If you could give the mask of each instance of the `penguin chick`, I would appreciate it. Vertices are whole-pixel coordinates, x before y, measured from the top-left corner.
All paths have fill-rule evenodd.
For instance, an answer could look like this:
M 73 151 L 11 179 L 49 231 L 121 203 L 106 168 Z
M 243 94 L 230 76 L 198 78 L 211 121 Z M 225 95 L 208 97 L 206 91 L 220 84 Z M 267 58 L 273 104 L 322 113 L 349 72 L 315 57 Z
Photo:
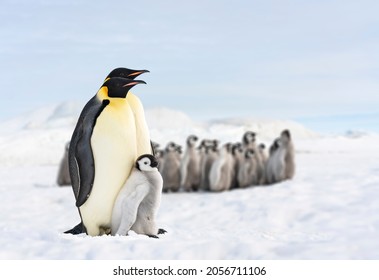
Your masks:
M 258 145 L 258 150 L 261 155 L 262 161 L 264 165 L 266 164 L 268 157 L 266 152 L 266 148 L 265 144 L 262 143 Z
M 58 186 L 62 186 L 71 185 L 71 180 L 69 170 L 69 161 L 68 157 L 69 145 L 70 143 L 68 142 L 65 147 L 65 150 L 64 155 L 61 161 L 58 173 L 57 182 Z
M 232 143 L 226 143 L 222 148 L 219 155 L 212 165 L 210 172 L 209 178 L 210 188 L 211 191 L 224 191 L 230 189 L 232 183 L 232 179 L 234 175 L 233 164 L 232 147 Z
M 218 140 L 209 140 L 211 141 L 205 143 L 205 152 L 202 158 L 202 160 L 200 166 L 200 178 L 201 176 L 200 185 L 201 189 L 205 191 L 209 191 L 210 189 L 210 185 L 209 181 L 210 171 L 213 164 L 218 157 L 219 156 L 219 152 L 217 148 L 218 144 Z
M 244 148 L 248 148 L 255 149 L 256 147 L 256 133 L 251 131 L 248 131 L 244 133 L 242 140 L 242 144 Z
M 200 157 L 199 152 L 196 148 L 196 142 L 198 141 L 198 137 L 194 135 L 190 135 L 187 139 L 187 143 L 186 150 L 183 156 L 181 163 L 180 171 L 181 181 L 181 185 L 185 191 L 193 191 L 198 189 L 200 182 Z
M 280 149 L 281 142 L 280 138 L 276 138 L 270 147 L 269 151 L 269 155 L 268 159 L 266 163 L 265 172 L 265 183 L 267 184 L 271 184 L 276 183 L 276 173 L 277 175 L 276 169 L 278 165 L 277 161 L 279 160 L 278 153 L 279 147 Z
M 284 179 L 292 179 L 295 173 L 295 154 L 293 142 L 291 136 L 290 131 L 286 129 L 281 134 L 281 141 L 285 150 L 284 163 L 285 161 Z
M 178 151 L 178 146 L 173 142 L 169 142 L 166 147 L 164 153 L 162 160 L 163 160 L 163 165 L 161 169 L 161 172 L 163 180 L 163 191 L 166 192 L 170 191 L 175 192 L 179 191 L 180 181 L 180 155 Z
M 156 216 L 160 205 L 163 182 L 162 177 L 157 169 L 158 163 L 155 157 L 149 154 L 145 154 L 137 158 L 135 166 L 125 184 L 120 191 L 116 199 L 112 213 L 111 232 L 112 235 L 127 235 L 128 231 L 132 230 L 139 234 L 144 234 L 158 239 L 157 234 L 164 230 L 159 230 L 156 224 Z
M 242 188 L 257 184 L 257 161 L 255 155 L 254 156 L 255 152 L 253 149 L 247 149 L 244 154 L 244 163 L 240 168 L 238 174 L 238 179 L 239 187 Z
M 242 144 L 238 142 L 238 143 L 233 144 L 232 148 L 233 162 L 234 175 L 232 180 L 231 189 L 239 188 L 238 179 L 238 173 L 241 166 L 242 168 L 244 159 L 243 152 Z

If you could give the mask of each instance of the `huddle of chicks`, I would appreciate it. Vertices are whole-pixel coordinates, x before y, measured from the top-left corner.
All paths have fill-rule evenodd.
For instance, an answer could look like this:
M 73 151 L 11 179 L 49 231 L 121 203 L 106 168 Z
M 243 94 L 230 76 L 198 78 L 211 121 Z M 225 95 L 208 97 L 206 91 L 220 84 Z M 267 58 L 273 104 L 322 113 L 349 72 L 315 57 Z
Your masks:
M 173 142 L 169 142 L 166 146 L 164 150 L 159 149 L 159 144 L 153 143 L 156 157 L 159 163 L 158 168 L 163 177 L 163 192 L 175 192 L 182 190 L 187 192 L 200 190 L 205 191 L 219 192 L 237 188 L 245 188 L 249 186 L 266 185 L 273 184 L 288 179 L 292 179 L 295 173 L 295 155 L 293 142 L 289 130 L 283 130 L 278 138 L 275 139 L 269 149 L 268 155 L 264 143 L 256 145 L 256 133 L 251 131 L 246 132 L 242 138 L 242 142 L 234 143 L 226 143 L 221 146 L 218 140 L 203 139 L 198 146 L 199 138 L 195 135 L 191 135 L 187 138 L 186 145 L 186 149 L 184 153 L 181 146 Z

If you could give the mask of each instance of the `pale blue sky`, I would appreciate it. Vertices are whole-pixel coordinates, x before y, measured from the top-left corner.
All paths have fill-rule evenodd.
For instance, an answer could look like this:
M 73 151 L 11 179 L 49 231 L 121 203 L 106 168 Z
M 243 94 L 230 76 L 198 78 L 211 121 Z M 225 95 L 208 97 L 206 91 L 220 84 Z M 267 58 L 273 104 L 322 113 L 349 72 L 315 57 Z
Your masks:
M 113 68 L 121 66 L 138 69 L 149 69 L 151 73 L 140 76 L 148 83 L 134 88 L 134 93 L 138 94 L 146 107 L 168 107 L 184 111 L 196 119 L 246 116 L 250 117 L 304 120 L 315 118 L 326 120 L 328 116 L 379 116 L 379 2 L 372 0 L 351 1 L 329 0 L 290 1 L 285 0 L 219 1 L 100 1 L 0 0 L 2 23 L 0 27 L 0 80 L 2 86 L 0 120 L 49 104 L 70 100 L 78 100 L 84 102 L 94 95 L 104 78 Z

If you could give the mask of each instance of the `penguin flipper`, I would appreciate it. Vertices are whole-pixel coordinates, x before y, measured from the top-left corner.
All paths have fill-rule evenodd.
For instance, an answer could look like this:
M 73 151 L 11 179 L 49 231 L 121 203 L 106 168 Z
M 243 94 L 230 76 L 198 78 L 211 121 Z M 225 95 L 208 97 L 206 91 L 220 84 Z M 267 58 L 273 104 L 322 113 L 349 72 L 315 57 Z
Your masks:
M 72 185 L 76 200 L 76 206 L 79 207 L 85 203 L 92 189 L 95 173 L 94 159 L 91 146 L 91 138 L 94 126 L 95 126 L 97 117 L 99 116 L 105 107 L 109 104 L 109 100 L 106 99 L 101 101 L 95 96 L 85 106 L 79 118 L 78 123 L 74 131 L 70 145 L 69 156 L 70 174 L 72 181 Z

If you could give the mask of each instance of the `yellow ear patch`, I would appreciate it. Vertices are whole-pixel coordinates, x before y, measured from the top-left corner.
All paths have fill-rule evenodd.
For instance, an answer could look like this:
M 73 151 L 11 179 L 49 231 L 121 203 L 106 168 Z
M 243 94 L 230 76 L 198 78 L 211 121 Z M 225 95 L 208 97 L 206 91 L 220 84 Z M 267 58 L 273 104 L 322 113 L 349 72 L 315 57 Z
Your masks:
M 98 99 L 101 101 L 105 99 L 109 99 L 108 92 L 108 88 L 105 86 L 103 86 L 98 90 L 97 95 Z

